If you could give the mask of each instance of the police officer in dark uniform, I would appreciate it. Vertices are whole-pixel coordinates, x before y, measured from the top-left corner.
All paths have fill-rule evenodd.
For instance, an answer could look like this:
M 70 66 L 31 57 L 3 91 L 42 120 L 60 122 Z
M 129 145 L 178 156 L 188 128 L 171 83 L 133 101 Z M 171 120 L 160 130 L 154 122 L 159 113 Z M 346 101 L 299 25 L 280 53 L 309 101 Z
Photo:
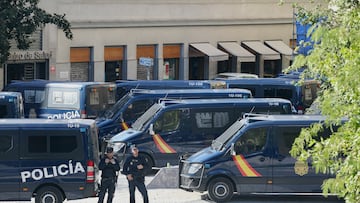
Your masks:
M 137 147 L 133 144 L 131 147 L 132 156 L 128 157 L 125 162 L 124 165 L 123 169 L 122 174 L 126 175 L 128 180 L 130 197 L 130 203 L 135 203 L 135 187 L 139 190 L 142 195 L 144 202 L 144 203 L 148 203 L 149 202 L 148 197 L 147 190 L 144 183 L 145 179 L 145 175 L 149 172 L 150 168 L 149 164 L 148 166 L 148 161 L 141 155 L 139 155 L 139 151 Z
M 99 164 L 99 169 L 102 170 L 101 188 L 100 189 L 98 203 L 103 203 L 104 197 L 106 192 L 108 193 L 107 202 L 107 203 L 111 203 L 114 195 L 115 189 L 115 185 L 117 181 L 117 173 L 120 169 L 120 166 L 118 160 L 114 157 L 113 148 L 109 147 L 106 150 L 106 157 L 102 158 Z

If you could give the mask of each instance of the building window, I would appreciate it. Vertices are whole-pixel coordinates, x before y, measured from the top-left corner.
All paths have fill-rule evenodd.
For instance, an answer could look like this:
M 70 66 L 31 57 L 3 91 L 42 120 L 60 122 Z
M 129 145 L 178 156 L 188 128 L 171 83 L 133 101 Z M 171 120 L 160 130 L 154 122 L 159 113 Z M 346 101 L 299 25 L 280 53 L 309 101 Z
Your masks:
M 70 73 L 70 80 L 73 81 L 89 81 L 89 74 L 91 58 L 91 48 L 87 47 L 83 48 L 71 48 L 70 51 L 70 60 L 71 64 Z
M 163 45 L 163 51 L 164 67 L 163 71 L 164 69 L 163 79 L 177 80 L 179 79 L 179 75 L 181 51 L 181 45 L 173 44 L 171 45 Z
M 112 82 L 118 80 L 124 79 L 123 72 L 123 60 L 125 48 L 121 46 L 117 47 L 105 47 L 104 50 L 105 71 L 105 81 L 108 82 Z
M 138 62 L 137 71 L 137 79 L 142 80 L 150 79 L 148 80 L 157 79 L 158 78 L 154 77 L 156 75 L 154 67 L 156 65 L 149 66 L 145 66 L 141 64 L 139 59 L 144 57 L 145 58 L 149 58 L 153 59 L 153 62 L 155 62 L 156 56 L 155 52 L 156 50 L 156 46 L 154 45 L 138 45 L 137 48 L 137 58 Z

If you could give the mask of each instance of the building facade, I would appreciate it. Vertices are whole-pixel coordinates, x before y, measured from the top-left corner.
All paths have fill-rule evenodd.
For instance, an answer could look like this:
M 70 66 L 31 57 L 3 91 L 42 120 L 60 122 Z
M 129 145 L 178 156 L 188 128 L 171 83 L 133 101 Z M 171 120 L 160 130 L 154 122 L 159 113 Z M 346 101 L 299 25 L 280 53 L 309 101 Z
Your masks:
M 68 41 L 62 31 L 53 25 L 46 25 L 35 37 L 35 47 L 26 51 L 12 50 L 9 60 L 3 65 L 2 78 L 4 85 L 15 79 L 42 79 L 72 81 L 112 81 L 126 79 L 210 79 L 220 72 L 244 72 L 257 74 L 261 77 L 271 77 L 279 73 L 290 64 L 293 56 L 292 44 L 294 40 L 295 32 L 292 4 L 297 1 L 287 1 L 280 6 L 278 0 L 135 0 L 41 0 L 39 6 L 51 13 L 66 14 L 66 18 L 70 21 L 74 38 Z

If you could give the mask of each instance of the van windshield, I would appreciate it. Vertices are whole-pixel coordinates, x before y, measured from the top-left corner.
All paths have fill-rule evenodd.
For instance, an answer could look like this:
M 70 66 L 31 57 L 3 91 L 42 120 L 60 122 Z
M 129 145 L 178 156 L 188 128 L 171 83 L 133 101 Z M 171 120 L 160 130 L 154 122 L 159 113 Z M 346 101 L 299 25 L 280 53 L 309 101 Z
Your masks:
M 48 98 L 47 105 L 43 106 L 46 108 L 62 108 L 75 109 L 79 109 L 80 107 L 80 93 L 79 89 L 75 88 L 53 87 L 55 88 L 51 87 L 48 90 Z
M 215 150 L 220 151 L 228 140 L 234 136 L 246 123 L 246 119 L 240 119 L 242 120 L 238 120 L 228 128 L 228 129 L 212 142 L 211 148 Z
M 140 131 L 147 122 L 162 108 L 162 105 L 157 103 L 156 103 L 153 105 L 141 116 L 132 124 L 132 127 L 135 131 L 136 130 Z
M 112 106 L 112 107 L 105 111 L 101 118 L 112 119 L 116 116 L 116 114 L 132 97 L 131 95 L 130 97 L 130 93 L 125 94 L 120 100 L 116 102 L 116 104 Z

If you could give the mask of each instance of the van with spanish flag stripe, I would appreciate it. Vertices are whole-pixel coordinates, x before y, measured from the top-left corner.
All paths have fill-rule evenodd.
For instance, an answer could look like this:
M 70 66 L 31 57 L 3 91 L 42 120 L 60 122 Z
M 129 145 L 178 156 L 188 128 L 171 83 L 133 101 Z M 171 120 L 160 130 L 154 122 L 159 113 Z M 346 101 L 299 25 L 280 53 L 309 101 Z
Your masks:
M 200 98 L 204 99 L 209 98 L 236 98 L 240 99 L 253 97 L 250 91 L 246 89 L 233 88 L 231 89 L 157 89 L 153 90 L 147 89 L 133 89 L 119 100 L 112 107 L 107 109 L 104 113 L 96 118 L 96 123 L 99 129 L 99 137 L 100 141 L 106 140 L 118 133 L 129 128 L 134 122 L 138 118 L 149 108 L 160 99 L 187 99 Z
M 302 128 L 306 128 L 315 123 L 324 123 L 325 117 L 317 115 L 259 115 L 257 116 L 250 116 L 243 119 L 239 119 L 217 138 L 213 140 L 211 146 L 208 147 L 187 158 L 180 159 L 179 168 L 179 188 L 189 191 L 208 192 L 208 196 L 215 202 L 225 202 L 230 200 L 234 193 L 241 194 L 261 194 L 274 195 L 284 194 L 288 195 L 295 194 L 317 194 L 321 195 L 321 187 L 323 180 L 329 177 L 329 174 L 316 173 L 310 162 L 301 162 L 292 157 L 289 152 L 296 137 L 298 137 Z M 325 138 L 331 135 L 330 129 L 324 128 L 319 137 Z M 333 126 L 331 130 L 336 130 L 338 126 Z
M 293 114 L 293 108 L 290 101 L 283 99 L 273 98 L 251 99 L 227 99 L 196 99 L 174 100 L 167 100 L 156 103 L 145 112 L 142 116 L 138 118 L 130 128 L 117 134 L 110 139 L 109 144 L 113 146 L 117 156 L 122 160 L 124 156 L 130 154 L 129 145 L 136 144 L 140 151 L 148 160 L 151 166 L 160 167 L 166 166 L 167 164 L 178 165 L 179 157 L 184 154 L 192 154 L 210 145 L 212 140 L 218 137 L 222 133 L 234 122 L 245 113 L 252 112 L 270 114 Z

